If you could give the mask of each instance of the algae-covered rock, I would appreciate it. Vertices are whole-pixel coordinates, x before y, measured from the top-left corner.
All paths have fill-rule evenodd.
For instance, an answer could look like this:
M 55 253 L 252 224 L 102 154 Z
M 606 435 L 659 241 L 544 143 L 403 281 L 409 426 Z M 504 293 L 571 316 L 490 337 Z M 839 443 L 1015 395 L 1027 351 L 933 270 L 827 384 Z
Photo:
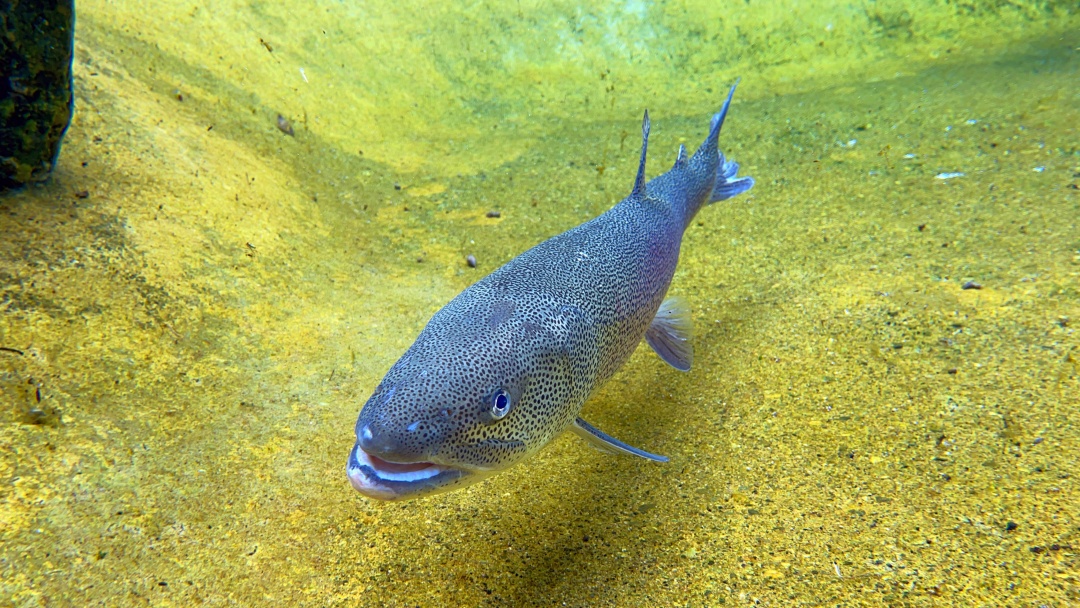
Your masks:
M 74 0 L 0 0 L 0 190 L 44 180 L 49 176 L 58 155 L 62 138 L 71 118 L 73 106 L 71 62 L 73 54 Z

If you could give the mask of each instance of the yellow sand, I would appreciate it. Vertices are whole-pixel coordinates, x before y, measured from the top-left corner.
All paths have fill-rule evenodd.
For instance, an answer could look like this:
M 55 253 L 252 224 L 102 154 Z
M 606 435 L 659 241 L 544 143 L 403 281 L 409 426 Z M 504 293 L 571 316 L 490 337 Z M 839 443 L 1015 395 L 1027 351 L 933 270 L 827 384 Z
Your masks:
M 836 7 L 828 2 L 539 3 L 154 3 L 79 1 L 75 75 L 77 110 L 53 180 L 0 201 L 0 605 L 371 605 L 375 606 L 1064 605 L 1080 602 L 1080 259 L 1078 19 L 1072 2 L 882 2 Z M 667 466 L 594 452 L 568 436 L 525 465 L 462 492 L 401 505 L 375 504 L 352 492 L 343 473 L 355 416 L 375 384 L 438 308 L 463 288 L 532 244 L 600 213 L 628 192 L 636 166 L 640 112 L 647 105 L 654 120 L 650 176 L 668 168 L 679 142 L 696 146 L 729 83 L 743 77 L 721 144 L 759 182 L 750 195 L 704 211 L 687 234 L 673 291 L 691 300 L 697 329 L 695 367 L 688 375 L 673 371 L 644 348 L 585 408 L 591 422 L 620 438 L 673 459 Z M 280 113 L 296 135 L 278 130 Z

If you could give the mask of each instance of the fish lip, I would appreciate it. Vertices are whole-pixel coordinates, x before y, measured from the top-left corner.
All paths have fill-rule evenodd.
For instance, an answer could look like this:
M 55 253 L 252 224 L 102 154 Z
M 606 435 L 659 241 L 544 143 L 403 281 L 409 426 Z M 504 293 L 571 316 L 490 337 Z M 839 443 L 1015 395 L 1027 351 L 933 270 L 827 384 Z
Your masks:
M 366 497 L 382 500 L 398 500 L 429 495 L 440 491 L 468 474 L 465 470 L 450 466 L 437 464 L 432 462 L 396 463 L 373 456 L 362 449 L 356 444 L 350 453 L 347 466 L 347 473 L 352 487 Z

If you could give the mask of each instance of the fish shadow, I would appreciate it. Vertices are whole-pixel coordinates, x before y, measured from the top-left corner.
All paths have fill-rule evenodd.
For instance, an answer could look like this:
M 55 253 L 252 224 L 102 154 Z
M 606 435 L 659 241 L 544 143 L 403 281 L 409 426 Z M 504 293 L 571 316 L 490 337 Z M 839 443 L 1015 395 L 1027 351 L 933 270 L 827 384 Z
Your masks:
M 587 403 L 584 414 L 601 428 L 629 442 L 671 456 L 671 463 L 656 463 L 626 456 L 601 453 L 567 433 L 532 461 L 473 490 L 487 495 L 479 516 L 498 518 L 489 548 L 481 559 L 489 568 L 477 577 L 489 605 L 538 606 L 563 605 L 622 605 L 639 600 L 648 589 L 687 577 L 680 564 L 692 569 L 685 558 L 688 533 L 708 520 L 712 526 L 728 515 L 719 504 L 725 472 L 715 456 L 696 449 L 702 432 L 714 433 L 713 442 L 725 442 L 723 422 L 729 406 L 719 404 L 732 397 L 725 387 L 709 386 L 716 374 L 738 376 L 723 347 L 702 350 L 695 373 L 681 375 L 641 347 L 624 369 Z M 698 337 L 710 344 L 724 344 L 733 332 L 744 331 L 737 321 L 722 324 Z M 702 407 L 697 398 L 703 394 L 714 406 Z M 749 303 L 746 310 L 731 312 L 734 319 L 749 311 Z M 713 470 L 702 476 L 702 468 Z

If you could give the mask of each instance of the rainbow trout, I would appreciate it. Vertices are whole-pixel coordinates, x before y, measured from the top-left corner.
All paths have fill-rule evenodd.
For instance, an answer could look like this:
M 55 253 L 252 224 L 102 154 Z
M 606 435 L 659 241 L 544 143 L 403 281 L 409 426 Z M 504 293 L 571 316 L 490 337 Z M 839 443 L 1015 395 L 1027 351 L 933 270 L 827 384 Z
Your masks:
M 660 462 L 668 460 L 608 436 L 578 416 L 588 397 L 624 364 L 643 337 L 662 359 L 679 370 L 689 370 L 692 360 L 690 310 L 681 298 L 664 299 L 677 264 L 683 232 L 702 206 L 741 194 L 754 186 L 752 177 L 737 177 L 738 166 L 718 151 L 718 137 L 735 90 L 733 86 L 700 148 L 689 158 L 683 145 L 671 170 L 645 183 L 649 119 L 645 112 L 640 162 L 632 193 L 604 214 L 533 247 L 462 292 L 434 315 L 411 348 L 395 363 L 363 407 L 355 424 L 356 443 L 348 458 L 347 473 L 353 487 L 367 497 L 388 500 L 416 498 L 463 487 L 514 465 L 537 451 L 566 429 L 605 451 L 628 454 Z

